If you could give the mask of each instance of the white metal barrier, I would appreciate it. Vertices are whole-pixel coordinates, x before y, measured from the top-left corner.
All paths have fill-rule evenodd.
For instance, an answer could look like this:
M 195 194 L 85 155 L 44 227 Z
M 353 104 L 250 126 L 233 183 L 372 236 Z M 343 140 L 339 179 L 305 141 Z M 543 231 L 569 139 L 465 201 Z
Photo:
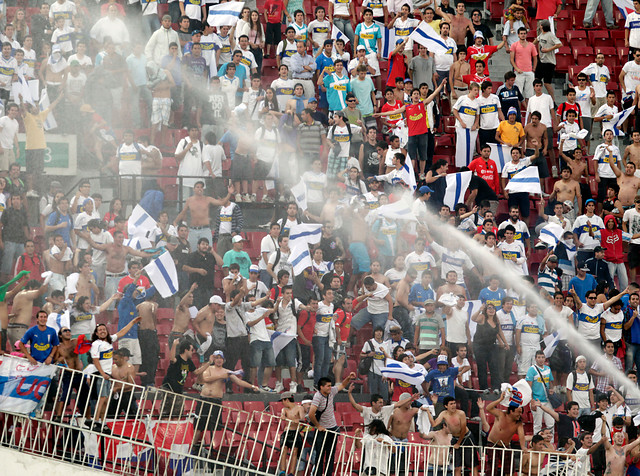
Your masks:
M 516 474 L 586 476 L 586 456 L 528 452 L 525 456 L 518 450 L 493 448 L 439 446 L 416 442 L 382 441 L 373 438 L 361 439 L 350 433 L 320 432 L 303 423 L 297 424 L 267 412 L 247 412 L 233 406 L 180 395 L 161 389 L 145 388 L 134 385 L 119 385 L 108 389 L 101 377 L 84 377 L 80 372 L 61 368 L 57 378 L 47 391 L 34 417 L 0 412 L 0 445 L 41 456 L 88 466 L 123 475 L 146 474 L 169 475 L 213 473 L 218 471 L 271 475 L 283 472 L 304 476 L 364 474 L 442 476 L 454 474 L 457 465 L 462 474 L 509 475 Z

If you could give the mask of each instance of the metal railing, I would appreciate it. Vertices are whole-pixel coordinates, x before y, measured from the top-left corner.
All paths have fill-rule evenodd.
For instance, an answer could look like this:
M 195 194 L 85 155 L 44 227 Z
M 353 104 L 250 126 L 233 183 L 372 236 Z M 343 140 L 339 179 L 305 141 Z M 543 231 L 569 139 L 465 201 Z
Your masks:
M 395 441 L 378 435 L 361 438 L 351 433 L 317 431 L 303 423 L 298 424 L 274 414 L 260 411 L 248 412 L 234 406 L 233 402 L 222 403 L 180 395 L 165 390 L 120 383 L 109 384 L 99 376 L 87 376 L 77 371 L 61 368 L 32 416 L 8 412 L 0 413 L 0 445 L 35 455 L 124 475 L 143 474 L 166 475 L 211 473 L 218 470 L 264 475 L 278 474 L 282 471 L 302 476 L 370 474 L 369 468 L 375 468 L 377 475 L 452 474 L 454 467 L 490 475 L 529 474 L 587 476 L 587 456 L 527 452 L 503 448 L 462 447 L 458 449 L 419 442 Z

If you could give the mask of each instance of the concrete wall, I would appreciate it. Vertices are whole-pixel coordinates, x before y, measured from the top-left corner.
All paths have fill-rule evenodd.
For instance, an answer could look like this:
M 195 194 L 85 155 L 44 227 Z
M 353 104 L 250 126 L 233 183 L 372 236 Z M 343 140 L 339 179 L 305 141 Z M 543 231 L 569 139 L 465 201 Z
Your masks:
M 83 467 L 79 465 L 74 465 L 42 457 L 34 456 L 22 453 L 16 450 L 0 447 L 0 461 L 2 461 L 2 473 L 16 475 L 41 474 L 49 476 L 69 476 L 69 474 L 74 474 L 74 476 L 105 476 L 105 472 Z

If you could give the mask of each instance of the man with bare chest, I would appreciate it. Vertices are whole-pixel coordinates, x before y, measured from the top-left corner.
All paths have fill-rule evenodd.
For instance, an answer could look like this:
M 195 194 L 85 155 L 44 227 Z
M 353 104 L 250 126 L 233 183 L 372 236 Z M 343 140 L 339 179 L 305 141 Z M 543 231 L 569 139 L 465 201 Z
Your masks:
M 440 475 L 448 474 L 449 455 L 451 450 L 450 448 L 452 437 L 446 421 L 443 421 L 440 429 L 421 436 L 435 446 L 429 453 L 428 460 L 428 468 L 429 474 Z
M 224 302 L 220 296 L 215 295 L 210 298 L 209 305 L 199 310 L 192 324 L 195 334 L 196 341 L 201 348 L 198 352 L 204 356 L 205 361 L 211 355 L 214 349 L 210 345 L 216 320 L 216 312 L 219 308 L 224 307 Z M 204 343 L 209 341 L 208 345 Z
M 541 116 L 539 112 L 535 111 L 531 113 L 531 122 L 525 126 L 524 130 L 525 134 L 525 139 L 526 149 L 525 154 L 526 156 L 533 155 L 535 147 L 533 146 L 535 140 L 541 149 L 540 156 L 546 156 L 548 147 L 547 127 L 540 122 Z
M 488 436 L 486 445 L 489 464 L 488 468 L 494 468 L 493 472 L 496 476 L 502 473 L 502 468 L 510 468 L 512 452 L 510 451 L 510 447 L 513 436 L 517 434 L 519 438 L 519 443 L 522 451 L 526 450 L 526 444 L 523 424 L 521 418 L 523 410 L 522 407 L 509 406 L 506 411 L 502 411 L 497 408 L 498 404 L 504 399 L 505 393 L 503 392 L 500 397 L 486 406 L 486 411 L 494 416 L 495 420 Z
M 412 402 L 418 399 L 418 394 L 412 395 L 408 393 L 402 393 L 399 398 L 399 402 L 397 407 L 393 412 L 389 420 L 388 426 L 389 432 L 394 441 L 401 442 L 408 442 L 408 435 L 416 415 L 419 411 L 423 409 L 430 413 L 428 406 L 424 406 L 419 409 L 411 406 Z M 396 447 L 396 451 L 400 452 L 393 461 L 392 466 L 394 474 L 404 474 L 405 470 L 409 462 L 405 446 Z
M 562 203 L 568 200 L 572 203 L 577 199 L 577 215 L 574 213 L 567 218 L 574 220 L 576 216 L 581 215 L 582 207 L 582 200 L 580 187 L 579 183 L 571 178 L 572 172 L 570 167 L 566 166 L 562 168 L 561 175 L 561 180 L 556 182 L 554 185 L 553 191 L 549 199 L 550 202 L 556 201 Z M 574 210 L 576 210 L 575 205 L 574 206 Z
M 69 299 L 76 301 L 83 296 L 87 296 L 94 305 L 99 297 L 100 291 L 91 270 L 91 264 L 86 261 L 78 266 L 78 272 L 68 277 L 67 282 L 67 291 L 69 295 Z
M 633 131 L 632 136 L 632 143 L 628 146 L 625 149 L 622 160 L 624 166 L 626 166 L 627 161 L 633 162 L 636 166 L 636 175 L 640 176 L 640 131 Z
M 606 423 L 606 416 L 602 416 L 603 421 L 602 427 L 602 438 L 604 441 L 604 447 L 606 454 L 606 465 L 604 473 L 605 476 L 624 476 L 627 471 L 627 454 L 640 444 L 640 437 L 633 442 L 623 446 L 625 436 L 625 432 L 616 432 L 613 436 L 613 444 L 610 443 L 606 433 L 607 424 Z
M 138 339 L 141 351 L 141 357 L 142 361 L 139 370 L 141 374 L 141 385 L 146 386 L 155 386 L 155 375 L 158 364 L 160 348 L 157 331 L 157 315 L 158 303 L 151 301 L 145 301 L 137 305 L 138 314 L 141 318 L 138 330 Z
M 197 283 L 193 283 L 191 287 L 182 298 L 175 310 L 173 326 L 168 337 L 169 348 L 171 348 L 174 340 L 181 339 L 185 332 L 188 328 L 191 321 L 191 316 L 190 309 L 193 304 L 193 291 L 198 287 Z
M 294 394 L 290 392 L 286 392 L 281 395 L 280 400 L 283 404 L 281 415 L 284 425 L 280 438 L 281 453 L 279 463 L 280 471 L 286 474 L 296 474 L 296 470 L 298 463 L 298 456 L 303 444 L 303 437 L 300 433 L 300 422 L 305 420 L 306 417 L 304 409 L 294 401 Z
M 640 178 L 635 175 L 636 169 L 636 164 L 632 161 L 627 162 L 624 168 L 624 174 L 614 161 L 609 161 L 610 166 L 617 178 L 617 183 L 619 187 L 619 191 L 618 198 L 625 209 L 632 207 L 636 196 L 640 187 Z
M 22 290 L 24 284 L 28 281 L 30 272 L 28 271 L 22 271 L 8 282 L 0 286 L 0 327 L 1 331 L 0 338 L 0 354 L 4 353 L 7 336 L 7 330 L 9 322 L 8 304 L 18 292 Z M 13 287 L 10 291 L 9 289 L 13 284 Z
M 458 0 L 456 4 L 456 14 L 451 17 L 451 38 L 454 39 L 458 46 L 458 50 L 462 49 L 466 49 L 465 41 L 468 30 L 472 35 L 475 34 L 475 30 L 470 19 L 465 16 L 466 7 L 464 1 Z
M 467 95 L 469 91 L 468 86 L 463 80 L 463 76 L 470 74 L 470 66 L 466 59 L 466 49 L 458 49 L 456 52 L 457 61 L 454 62 L 451 68 L 449 80 L 452 86 L 452 99 L 457 99 L 462 96 Z
M 55 363 L 60 366 L 73 370 L 82 371 L 83 366 L 76 351 L 77 339 L 71 339 L 71 331 L 69 327 L 63 326 L 58 333 L 59 344 L 57 353 L 55 359 Z M 65 371 L 62 375 L 60 382 L 61 388 L 58 401 L 56 405 L 54 416 L 54 421 L 61 421 L 63 410 L 68 404 L 71 397 L 71 391 L 74 389 L 79 390 L 82 379 L 82 374 L 78 372 Z
M 371 264 L 371 271 L 368 275 L 372 277 L 375 281 L 388 287 L 391 287 L 388 277 L 381 273 L 381 265 L 379 261 L 375 260 Z
M 444 294 L 452 293 L 457 296 L 461 294 L 466 295 L 466 290 L 461 285 L 457 284 L 458 277 L 457 276 L 457 272 L 453 270 L 449 270 L 446 275 L 446 279 L 445 283 L 438 288 L 436 294 L 438 300 Z
M 189 227 L 189 232 L 188 239 L 191 249 L 197 249 L 197 245 L 200 238 L 206 238 L 210 242 L 212 238 L 212 233 L 210 225 L 210 206 L 222 206 L 233 194 L 233 186 L 228 187 L 228 195 L 223 199 L 215 199 L 204 194 L 204 182 L 199 181 L 195 183 L 193 188 L 194 194 L 186 200 L 184 207 L 173 222 L 174 226 L 178 226 L 179 223 L 185 219 L 188 211 L 190 218 L 188 223 Z
M 9 315 L 9 321 L 7 335 L 9 342 L 9 346 L 12 350 L 15 342 L 21 339 L 31 325 L 33 314 L 33 307 L 34 301 L 42 296 L 47 292 L 48 284 L 42 284 L 38 281 L 33 279 L 27 282 L 25 288 L 16 294 L 13 301 L 12 314 Z
M 125 348 L 121 348 L 113 352 L 113 359 L 112 376 L 113 386 L 112 390 L 113 394 L 107 411 L 107 415 L 112 418 L 118 417 L 122 414 L 131 416 L 136 415 L 138 408 L 135 398 L 134 390 L 136 371 L 134 366 L 128 361 L 131 354 L 129 350 Z

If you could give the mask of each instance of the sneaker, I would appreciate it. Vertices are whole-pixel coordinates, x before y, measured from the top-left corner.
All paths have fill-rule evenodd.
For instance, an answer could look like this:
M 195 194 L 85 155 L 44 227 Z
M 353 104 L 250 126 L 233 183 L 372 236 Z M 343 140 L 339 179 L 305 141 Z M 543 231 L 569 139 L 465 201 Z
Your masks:
M 281 195 L 278 199 L 279 202 L 286 202 L 286 197 L 283 195 Z
M 239 203 L 243 201 L 243 198 L 241 194 L 240 193 L 236 193 L 235 196 L 235 202 L 237 202 Z
M 257 195 L 254 193 L 250 195 L 250 201 L 252 202 L 256 202 L 257 200 Z
M 251 201 L 251 195 L 247 193 L 246 192 L 243 196 L 243 201 L 247 203 L 250 203 Z
M 585 22 L 583 24 L 583 28 L 591 28 L 593 27 L 591 23 Z
M 422 180 L 426 179 L 425 178 L 425 174 L 424 173 L 420 173 L 419 175 L 419 179 Z
M 262 392 L 267 393 L 274 393 L 274 390 L 267 386 L 261 386 L 260 389 Z
M 292 393 L 297 393 L 297 383 L 293 381 L 290 384 L 289 391 Z
M 314 373 L 313 369 L 310 369 L 307 374 L 307 376 L 310 380 L 311 379 L 314 377 Z
M 284 391 L 284 387 L 282 382 L 280 381 L 278 381 L 275 386 L 274 391 L 277 393 L 281 393 Z
M 270 196 L 268 195 L 263 195 L 262 199 L 262 203 L 274 203 L 275 200 Z
M 26 197 L 33 198 L 39 198 L 39 194 L 34 190 L 30 190 L 26 192 Z

